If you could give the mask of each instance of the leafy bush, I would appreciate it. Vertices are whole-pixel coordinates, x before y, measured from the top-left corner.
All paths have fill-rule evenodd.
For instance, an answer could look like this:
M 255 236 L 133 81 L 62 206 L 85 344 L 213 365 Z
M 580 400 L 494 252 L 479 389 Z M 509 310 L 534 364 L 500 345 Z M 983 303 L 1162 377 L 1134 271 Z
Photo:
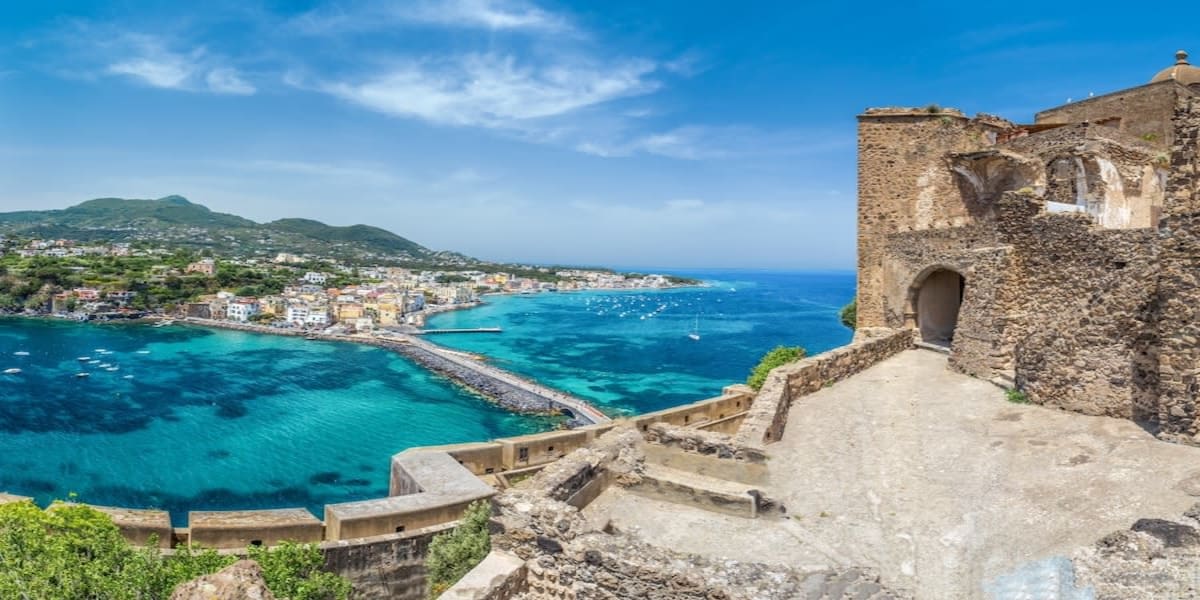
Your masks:
M 455 583 L 484 559 L 490 550 L 490 534 L 488 524 L 491 512 L 490 501 L 480 500 L 471 504 L 467 509 L 461 522 L 454 530 L 439 534 L 431 541 L 426 561 L 427 577 L 430 587 L 430 598 L 435 598 Z
M 166 600 L 178 584 L 219 570 L 236 561 L 236 556 L 219 555 L 213 550 L 197 550 L 182 546 L 171 556 L 162 556 L 153 539 L 148 548 L 135 548 L 124 539 L 109 516 L 85 505 L 56 504 L 44 511 L 29 501 L 0 505 L 0 598 L 35 598 L 39 600 Z M 249 548 L 249 554 L 262 565 L 268 587 L 282 600 L 343 600 L 348 596 L 350 585 L 346 579 L 319 570 L 322 562 L 319 550 L 312 545 L 285 544 L 277 549 Z
M 805 349 L 798 346 L 792 347 L 778 346 L 763 356 L 759 363 L 755 366 L 747 380 L 747 384 L 755 390 L 759 390 L 765 382 L 770 371 L 779 366 L 804 358 L 806 354 Z
M 856 329 L 856 300 L 852 300 L 851 302 L 842 308 L 839 314 L 840 320 L 843 325 L 853 330 Z

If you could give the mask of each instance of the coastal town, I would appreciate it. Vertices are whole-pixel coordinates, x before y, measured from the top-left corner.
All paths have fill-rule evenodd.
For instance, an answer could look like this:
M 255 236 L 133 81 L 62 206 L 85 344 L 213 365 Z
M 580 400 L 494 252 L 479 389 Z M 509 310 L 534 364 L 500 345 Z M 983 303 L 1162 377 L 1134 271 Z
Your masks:
M 483 264 L 442 269 L 350 265 L 328 258 L 279 253 L 271 259 L 201 256 L 180 250 L 157 247 L 134 247 L 127 243 L 87 244 L 67 239 L 1 239 L 0 305 L 9 312 L 44 314 L 83 320 L 160 316 L 234 322 L 334 334 L 367 333 L 386 328 L 409 333 L 423 326 L 429 314 L 476 305 L 486 294 L 529 294 L 600 289 L 659 289 L 696 283 L 688 280 L 662 274 L 624 274 L 598 269 Z M 12 280 L 24 276 L 23 290 Z

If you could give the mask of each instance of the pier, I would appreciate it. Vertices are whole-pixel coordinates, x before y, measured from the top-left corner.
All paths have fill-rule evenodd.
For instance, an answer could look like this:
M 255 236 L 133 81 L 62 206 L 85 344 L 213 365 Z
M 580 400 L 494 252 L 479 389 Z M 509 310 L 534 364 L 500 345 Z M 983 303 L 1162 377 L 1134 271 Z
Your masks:
M 414 332 L 414 335 L 447 334 L 474 333 L 502 333 L 501 327 L 481 327 L 479 328 L 454 328 L 432 329 L 425 329 Z

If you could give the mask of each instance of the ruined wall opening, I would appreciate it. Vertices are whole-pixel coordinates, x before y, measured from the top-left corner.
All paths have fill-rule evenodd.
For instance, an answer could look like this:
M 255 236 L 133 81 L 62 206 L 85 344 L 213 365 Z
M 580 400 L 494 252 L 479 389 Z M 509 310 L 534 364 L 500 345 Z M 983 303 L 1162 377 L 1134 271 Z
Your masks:
M 916 319 L 916 325 L 924 342 L 942 346 L 949 347 L 953 339 L 965 290 L 965 280 L 958 272 L 943 268 L 937 268 L 914 284 L 914 312 Z

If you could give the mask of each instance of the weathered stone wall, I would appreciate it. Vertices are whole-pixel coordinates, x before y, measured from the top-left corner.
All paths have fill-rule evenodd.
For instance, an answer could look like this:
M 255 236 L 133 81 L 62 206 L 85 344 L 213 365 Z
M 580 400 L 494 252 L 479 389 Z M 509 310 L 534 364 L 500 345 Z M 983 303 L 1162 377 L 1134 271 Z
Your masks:
M 964 226 L 986 216 L 989 207 L 967 201 L 946 157 L 950 153 L 972 152 L 993 145 L 1002 125 L 993 120 L 970 120 L 957 111 L 947 109 L 933 112 L 910 109 L 873 109 L 858 117 L 858 319 L 859 327 L 902 327 L 903 314 L 884 305 L 885 289 L 892 284 L 882 266 L 887 235 L 899 232 Z
M 1167 436 L 1183 441 L 1200 442 L 1200 413 L 1196 397 L 1200 390 L 1200 263 L 1200 96 L 1180 96 L 1174 115 L 1175 129 L 1171 158 L 1171 169 L 1164 209 L 1166 213 L 1161 225 L 1162 240 L 1160 254 L 1159 290 L 1161 306 L 1159 366 L 1159 384 L 1158 422 Z
M 430 542 L 435 535 L 452 527 L 455 521 L 444 525 L 423 530 L 363 539 L 326 542 L 321 545 L 325 560 L 325 569 L 348 578 L 353 583 L 352 599 L 365 599 L 386 598 L 398 600 L 424 600 L 426 596 L 426 573 L 425 560 Z
M 1151 417 L 1156 390 L 1157 302 L 1156 298 L 1157 234 L 1153 229 L 1115 230 L 1101 229 L 1085 214 L 1048 214 L 1041 212 L 1041 198 L 1011 192 L 1003 199 L 1001 230 L 1013 249 L 1007 285 L 1014 285 L 1020 294 L 1014 302 L 992 308 L 1006 319 L 1006 347 L 1011 343 L 1017 386 L 1039 402 L 1086 414 L 1145 420 Z M 957 357 L 956 364 L 963 365 L 965 357 Z
M 1039 124 L 1077 123 L 1081 122 L 1104 123 L 1136 137 L 1153 136 L 1156 142 L 1169 148 L 1173 141 L 1173 130 L 1172 123 L 1176 99 L 1183 87 L 1172 81 L 1154 83 L 1082 100 L 1040 112 L 1035 115 L 1035 122 Z

